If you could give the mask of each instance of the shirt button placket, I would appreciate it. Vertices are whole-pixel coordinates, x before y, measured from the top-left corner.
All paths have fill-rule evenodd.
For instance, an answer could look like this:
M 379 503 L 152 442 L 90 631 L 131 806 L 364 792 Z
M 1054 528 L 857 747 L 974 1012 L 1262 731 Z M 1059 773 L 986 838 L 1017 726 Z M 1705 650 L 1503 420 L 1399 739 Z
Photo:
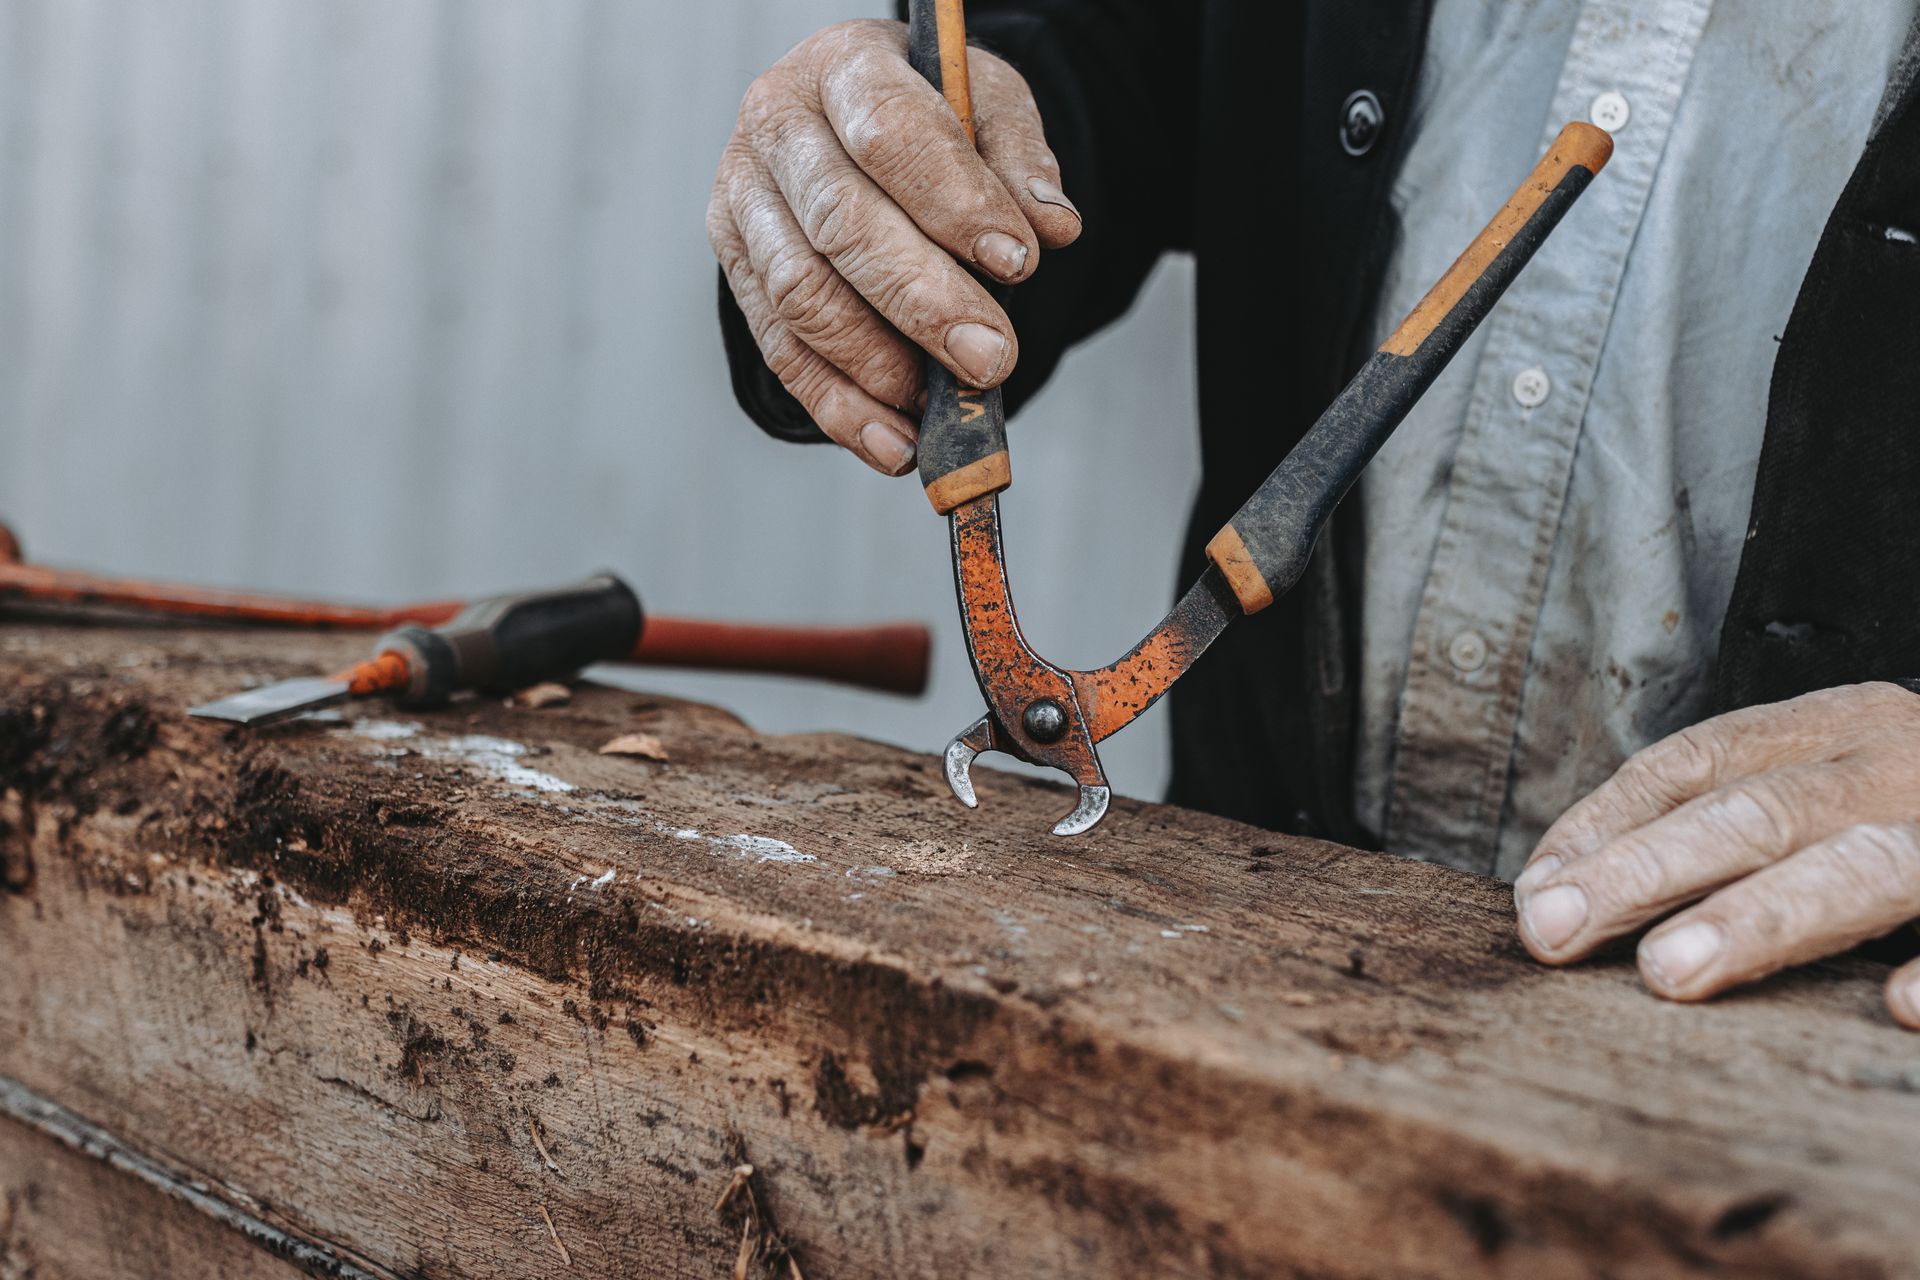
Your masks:
M 1450 642 L 1447 652 L 1449 661 L 1456 672 L 1463 676 L 1470 675 L 1483 667 L 1489 655 L 1489 647 L 1485 638 L 1479 631 L 1469 628 L 1458 632 Z
M 1606 91 L 1595 96 L 1590 104 L 1589 113 L 1591 122 L 1610 133 L 1617 133 L 1627 124 L 1631 113 L 1630 104 L 1623 94 L 1613 91 Z
M 1530 367 L 1517 374 L 1510 385 L 1514 400 L 1522 407 L 1528 409 L 1536 408 L 1545 403 L 1551 394 L 1552 386 L 1551 379 L 1545 371 L 1538 367 Z

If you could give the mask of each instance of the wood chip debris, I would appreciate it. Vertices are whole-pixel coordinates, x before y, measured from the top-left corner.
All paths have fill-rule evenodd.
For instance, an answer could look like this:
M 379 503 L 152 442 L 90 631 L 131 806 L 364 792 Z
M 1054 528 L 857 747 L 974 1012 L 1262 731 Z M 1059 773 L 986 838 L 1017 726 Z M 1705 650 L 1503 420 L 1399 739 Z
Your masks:
M 599 754 L 634 756 L 664 762 L 670 758 L 662 741 L 655 735 L 643 733 L 631 733 L 617 736 L 599 748 Z
M 735 1280 L 746 1280 L 755 1258 L 764 1258 L 768 1266 L 775 1267 L 783 1260 L 788 1280 L 806 1280 L 793 1251 L 763 1210 L 751 1184 L 756 1170 L 751 1163 L 739 1163 L 733 1170 L 730 1180 L 715 1204 L 715 1211 L 724 1216 L 731 1205 L 740 1214 L 742 1235 L 733 1273 Z
M 530 1118 L 528 1124 L 530 1136 L 535 1147 L 541 1156 L 546 1168 L 557 1176 L 565 1177 L 542 1140 L 537 1121 Z
M 747 1187 L 754 1172 L 754 1166 L 750 1164 L 742 1164 L 735 1167 L 731 1179 L 714 1206 L 715 1212 L 722 1212 L 740 1192 Z
M 570 1267 L 572 1262 L 568 1251 L 558 1235 L 552 1218 L 545 1205 L 538 1206 L 540 1214 L 546 1226 L 553 1244 L 560 1255 L 563 1265 Z
M 555 682 L 541 682 L 514 692 L 507 701 L 510 706 L 535 709 L 550 706 L 568 704 L 571 700 L 571 690 L 565 685 Z
M 749 1219 L 742 1222 L 742 1233 L 733 1274 L 735 1280 L 747 1280 L 749 1266 L 756 1250 L 753 1221 Z

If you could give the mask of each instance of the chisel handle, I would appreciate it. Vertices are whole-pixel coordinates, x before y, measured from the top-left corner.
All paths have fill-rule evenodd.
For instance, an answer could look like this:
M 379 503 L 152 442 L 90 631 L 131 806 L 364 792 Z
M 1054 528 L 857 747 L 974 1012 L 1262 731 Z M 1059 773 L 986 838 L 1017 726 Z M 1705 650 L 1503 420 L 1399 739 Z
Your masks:
M 648 617 L 639 645 L 626 661 L 640 663 L 733 672 L 754 672 L 819 679 L 905 696 L 924 693 L 929 676 L 931 639 L 926 625 L 906 622 L 856 627 L 792 627 L 689 620 L 653 615 Z
M 1007 488 L 1011 481 L 1001 390 L 966 387 L 936 358 L 926 360 L 927 405 L 922 417 L 917 449 L 921 482 L 936 513 L 947 514 L 960 505 Z M 909 61 L 943 95 L 971 141 L 974 135 L 966 45 L 963 0 L 911 0 L 909 7 Z
M 442 705 L 455 690 L 474 688 L 503 692 L 566 676 L 592 663 L 622 659 L 633 651 L 643 628 L 643 614 L 637 595 L 613 574 L 601 574 L 574 586 L 494 597 L 470 603 L 448 622 L 438 627 L 406 626 L 387 634 L 375 645 L 375 654 L 397 653 L 406 661 L 410 678 L 399 699 L 410 706 Z
M 1205 553 L 1223 574 L 1246 614 L 1260 611 L 1297 582 L 1332 511 L 1374 455 L 1464 343 L 1609 158 L 1613 146 L 1608 133 L 1578 121 L 1565 127 L 1532 173 L 1435 286 L 1364 365 L 1289 454 L 1208 544 Z

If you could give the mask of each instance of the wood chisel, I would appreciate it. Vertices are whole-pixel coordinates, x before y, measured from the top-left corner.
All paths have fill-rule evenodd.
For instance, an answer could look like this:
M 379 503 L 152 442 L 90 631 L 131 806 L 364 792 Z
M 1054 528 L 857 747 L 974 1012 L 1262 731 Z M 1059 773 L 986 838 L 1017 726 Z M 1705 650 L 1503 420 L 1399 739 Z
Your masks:
M 250 725 L 268 724 L 353 698 L 389 694 L 408 707 L 442 706 L 456 691 L 472 689 L 506 692 L 565 676 L 595 662 L 608 661 L 632 652 L 645 623 L 638 597 L 620 578 L 604 573 L 572 587 L 499 596 L 471 603 L 442 626 L 406 625 L 388 633 L 375 644 L 373 657 L 335 675 L 287 680 L 191 708 L 189 715 Z
M 608 662 L 818 679 L 894 694 L 917 695 L 925 691 L 930 669 L 931 632 L 922 622 L 894 622 L 865 625 L 813 626 L 688 618 L 647 612 L 639 639 L 629 652 L 604 660 Z M 100 575 L 76 569 L 25 563 L 13 531 L 0 522 L 0 611 L 18 604 L 55 609 L 102 609 L 214 624 L 385 632 L 409 624 L 432 626 L 447 622 L 466 608 L 466 601 L 446 600 L 379 606 Z

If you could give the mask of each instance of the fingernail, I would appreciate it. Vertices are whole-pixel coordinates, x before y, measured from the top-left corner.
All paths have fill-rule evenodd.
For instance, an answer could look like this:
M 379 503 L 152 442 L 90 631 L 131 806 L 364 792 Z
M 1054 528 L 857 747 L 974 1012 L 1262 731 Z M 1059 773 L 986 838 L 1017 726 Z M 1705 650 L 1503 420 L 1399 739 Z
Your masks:
M 1001 281 L 1011 281 L 1020 277 L 1024 271 L 1028 257 L 1028 247 L 1012 236 L 999 232 L 989 232 L 979 237 L 975 244 L 975 257 L 977 262 Z
M 863 449 L 891 475 L 902 475 L 914 460 L 914 446 L 893 429 L 879 422 L 869 422 L 861 428 L 860 439 Z
M 1557 950 L 1572 938 L 1585 922 L 1589 911 L 1587 897 L 1581 889 L 1572 885 L 1560 885 L 1543 890 L 1527 899 L 1523 908 L 1523 919 L 1530 934 L 1545 950 Z
M 950 354 L 977 386 L 986 384 L 997 374 L 1007 350 L 1006 340 L 1000 333 L 984 325 L 969 322 L 956 325 L 947 333 L 947 347 Z
M 1726 936 L 1718 925 L 1696 921 L 1644 939 L 1640 949 L 1641 963 L 1656 986 L 1672 990 L 1684 987 L 1710 964 L 1723 948 Z
M 1028 189 L 1032 196 L 1041 202 L 1061 208 L 1072 214 L 1078 220 L 1081 216 L 1077 208 L 1057 185 L 1044 178 L 1036 177 L 1029 180 Z
M 1514 891 L 1517 897 L 1522 897 L 1529 893 L 1539 884 L 1547 879 L 1561 868 L 1563 864 L 1561 858 L 1556 855 L 1546 855 L 1529 865 L 1514 882 Z
M 1905 1004 L 1907 1021 L 1920 1025 L 1920 974 L 1916 974 L 1913 978 L 1907 980 L 1903 986 L 1896 988 L 1896 996 Z

